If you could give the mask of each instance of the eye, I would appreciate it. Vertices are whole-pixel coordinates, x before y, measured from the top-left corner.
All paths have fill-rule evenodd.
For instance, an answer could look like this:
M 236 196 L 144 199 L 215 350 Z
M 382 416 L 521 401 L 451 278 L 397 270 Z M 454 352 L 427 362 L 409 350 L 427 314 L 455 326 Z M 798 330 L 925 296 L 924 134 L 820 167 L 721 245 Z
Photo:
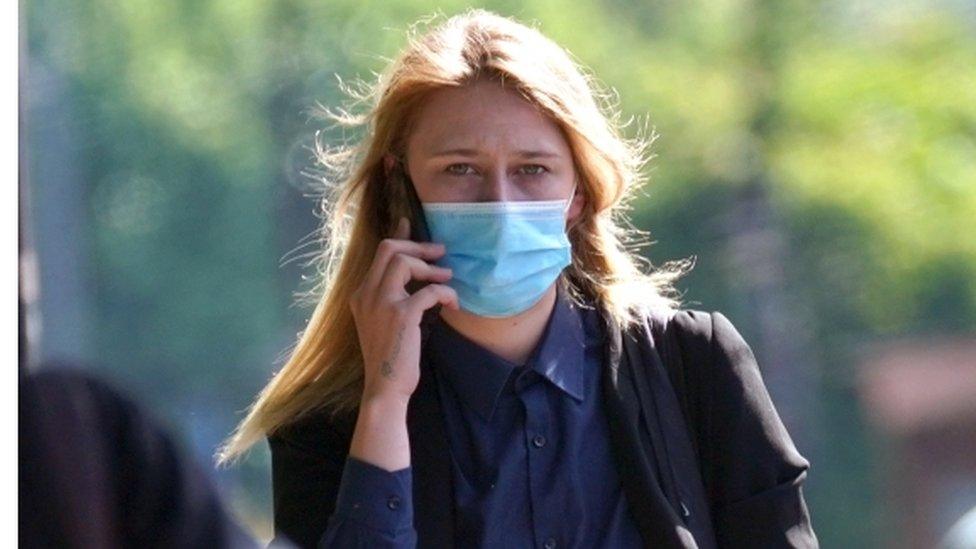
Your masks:
M 526 167 L 531 169 L 534 168 L 539 168 L 539 171 L 533 173 L 529 173 L 529 175 L 541 175 L 547 172 L 548 172 L 548 170 L 545 166 L 539 165 L 527 165 Z
M 453 168 L 460 167 L 464 168 L 466 167 L 470 167 L 470 164 L 458 163 L 447 166 L 446 170 L 449 174 L 453 175 L 462 176 L 467 174 L 462 171 L 453 170 Z
M 460 176 L 469 175 L 469 173 L 464 170 L 471 167 L 469 164 L 463 163 L 450 164 L 445 169 L 446 172 L 451 175 Z M 542 175 L 549 172 L 549 169 L 542 165 L 523 165 L 523 170 L 527 169 L 527 175 L 534 176 Z

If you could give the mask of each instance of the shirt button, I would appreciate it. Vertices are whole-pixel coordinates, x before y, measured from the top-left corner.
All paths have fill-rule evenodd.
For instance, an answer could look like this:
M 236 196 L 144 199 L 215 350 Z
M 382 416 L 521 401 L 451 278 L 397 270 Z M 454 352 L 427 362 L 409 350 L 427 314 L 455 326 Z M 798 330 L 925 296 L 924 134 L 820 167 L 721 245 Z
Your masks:
M 542 435 L 536 435 L 533 439 L 533 444 L 538 448 L 545 446 L 546 442 L 546 438 Z
M 555 539 L 553 538 L 549 538 L 545 541 L 544 546 L 547 549 L 553 549 L 555 548 L 557 544 Z
M 401 502 L 399 496 L 393 495 L 388 498 L 387 503 L 388 508 L 395 510 L 399 508 Z

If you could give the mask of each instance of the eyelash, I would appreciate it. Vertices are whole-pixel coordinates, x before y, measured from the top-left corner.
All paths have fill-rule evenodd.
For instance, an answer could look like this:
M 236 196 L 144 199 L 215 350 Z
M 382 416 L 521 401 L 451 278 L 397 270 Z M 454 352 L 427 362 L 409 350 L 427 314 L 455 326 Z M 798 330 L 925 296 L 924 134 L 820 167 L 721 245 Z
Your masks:
M 463 163 L 456 163 L 448 166 L 445 170 L 448 173 L 446 174 L 454 176 L 461 177 L 471 174 L 461 173 L 456 173 L 451 171 L 451 168 L 458 166 L 470 166 L 469 164 Z M 540 176 L 545 174 L 549 172 L 549 169 L 542 165 L 530 164 L 522 167 L 537 167 L 542 169 L 540 172 L 527 174 L 527 175 L 532 176 Z

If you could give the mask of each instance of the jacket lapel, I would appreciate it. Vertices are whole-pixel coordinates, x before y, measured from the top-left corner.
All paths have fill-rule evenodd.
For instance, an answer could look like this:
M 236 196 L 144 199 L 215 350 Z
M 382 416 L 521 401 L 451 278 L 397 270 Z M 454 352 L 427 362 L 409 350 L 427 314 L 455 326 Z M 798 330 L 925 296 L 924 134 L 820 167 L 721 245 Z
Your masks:
M 452 473 L 448 443 L 439 397 L 436 388 L 433 369 L 427 364 L 422 350 L 420 359 L 421 375 L 417 387 L 408 404 L 407 420 L 413 477 L 413 496 L 418 547 L 448 548 L 455 546 L 454 537 L 455 516 Z

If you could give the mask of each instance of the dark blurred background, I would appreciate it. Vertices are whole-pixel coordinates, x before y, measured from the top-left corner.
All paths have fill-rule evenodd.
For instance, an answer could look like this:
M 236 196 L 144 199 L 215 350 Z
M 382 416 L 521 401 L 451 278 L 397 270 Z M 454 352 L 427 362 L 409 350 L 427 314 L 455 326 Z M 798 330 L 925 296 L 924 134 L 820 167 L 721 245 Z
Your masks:
M 724 311 L 755 350 L 770 392 L 801 453 L 813 463 L 805 493 L 823 547 L 930 547 L 976 502 L 976 4 L 960 1 L 827 1 L 721 0 L 706 2 L 583 0 L 574 2 L 486 2 L 480 6 L 533 24 L 575 54 L 618 98 L 619 109 L 656 130 L 649 180 L 630 214 L 656 243 L 641 250 L 654 264 L 694 255 L 698 265 L 679 285 L 690 308 Z M 277 369 L 311 310 L 295 304 L 295 293 L 307 289 L 317 210 L 309 145 L 324 123 L 308 115 L 315 102 L 336 107 L 346 101 L 338 82 L 373 78 L 404 43 L 408 24 L 431 13 L 455 14 L 469 4 L 415 1 L 29 0 L 22 3 L 22 198 L 26 202 L 24 263 L 37 275 L 24 287 L 32 297 L 28 320 L 31 361 L 69 360 L 92 369 L 138 397 L 176 432 L 199 461 L 207 462 L 257 392 Z M 264 540 L 271 536 L 270 467 L 267 446 L 261 443 L 239 467 L 213 472 L 237 516 Z M 343 133 L 327 129 L 322 137 L 336 145 Z

